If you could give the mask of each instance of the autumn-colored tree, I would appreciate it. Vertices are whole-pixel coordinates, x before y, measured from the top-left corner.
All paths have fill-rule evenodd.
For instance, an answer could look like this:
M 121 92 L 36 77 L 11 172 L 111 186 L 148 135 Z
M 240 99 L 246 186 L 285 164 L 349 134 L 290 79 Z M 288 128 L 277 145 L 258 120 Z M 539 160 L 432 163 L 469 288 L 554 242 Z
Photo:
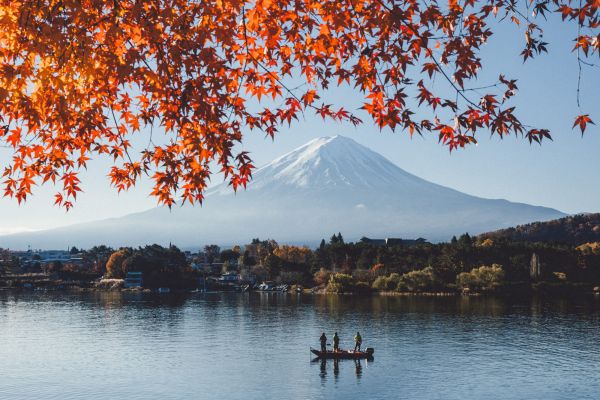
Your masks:
M 125 272 L 123 266 L 124 261 L 128 258 L 133 254 L 133 250 L 129 248 L 122 248 L 112 253 L 106 265 L 106 276 L 109 278 L 125 278 Z
M 297 246 L 286 245 L 282 245 L 274 249 L 273 254 L 288 263 L 295 264 L 307 264 L 310 260 L 312 256 L 312 251 L 308 247 L 304 246 L 301 247 Z
M 324 268 L 322 268 L 314 274 L 314 280 L 317 285 L 323 285 L 327 283 L 332 273 Z
M 384 264 L 379 263 L 374 265 L 373 265 L 370 270 L 370 273 L 374 276 L 380 276 L 384 274 L 385 274 L 385 268 Z
M 577 250 L 584 254 L 600 254 L 600 242 L 591 242 L 589 243 L 585 243 L 575 248 Z
M 525 31 L 522 56 L 525 61 L 547 50 L 542 37 L 542 25 L 548 13 L 557 13 L 574 28 L 574 50 L 581 69 L 593 64 L 591 59 L 600 53 L 598 0 L 450 0 L 446 3 L 414 0 L 201 0 L 76 0 L 3 0 L 0 4 L 0 105 L 1 139 L 14 150 L 12 162 L 3 169 L 4 195 L 24 202 L 35 184 L 58 182 L 61 188 L 55 202 L 69 209 L 81 188 L 78 172 L 93 157 L 104 154 L 115 160 L 109 174 L 118 192 L 132 187 L 144 173 L 154 181 L 153 194 L 159 202 L 170 206 L 176 201 L 199 202 L 215 164 L 234 188 L 245 186 L 254 168 L 247 153 L 233 149 L 247 130 L 258 129 L 273 137 L 283 124 L 290 124 L 306 111 L 326 118 L 361 123 L 355 112 L 322 101 L 320 96 L 332 86 L 350 86 L 363 96 L 363 109 L 380 128 L 402 129 L 410 134 L 437 133 L 440 141 L 453 149 L 475 142 L 477 133 L 484 130 L 501 137 L 514 133 L 537 143 L 551 135 L 544 127 L 531 127 L 518 118 L 512 99 L 517 90 L 516 80 L 501 74 L 496 82 L 472 90 L 483 64 L 479 50 L 491 39 L 496 19 L 509 21 Z M 142 128 L 151 132 L 147 147 L 134 152 L 131 144 Z M 583 112 L 574 119 L 582 133 L 593 120 Z M 433 87 L 435 80 L 444 80 L 453 93 Z

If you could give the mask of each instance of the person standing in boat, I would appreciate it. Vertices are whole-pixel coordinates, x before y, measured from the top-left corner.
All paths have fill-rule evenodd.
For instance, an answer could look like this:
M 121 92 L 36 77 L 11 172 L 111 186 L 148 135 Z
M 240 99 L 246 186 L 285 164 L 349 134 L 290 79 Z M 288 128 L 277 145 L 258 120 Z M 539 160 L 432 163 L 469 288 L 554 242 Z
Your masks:
M 333 338 L 333 342 L 334 352 L 340 351 L 339 350 L 339 337 L 337 332 L 335 332 Z
M 359 332 L 357 332 L 354 338 L 355 344 L 354 352 L 359 351 L 360 353 L 362 342 L 362 338 Z
M 324 331 L 320 337 L 321 350 L 322 352 L 326 352 L 326 346 L 327 338 Z

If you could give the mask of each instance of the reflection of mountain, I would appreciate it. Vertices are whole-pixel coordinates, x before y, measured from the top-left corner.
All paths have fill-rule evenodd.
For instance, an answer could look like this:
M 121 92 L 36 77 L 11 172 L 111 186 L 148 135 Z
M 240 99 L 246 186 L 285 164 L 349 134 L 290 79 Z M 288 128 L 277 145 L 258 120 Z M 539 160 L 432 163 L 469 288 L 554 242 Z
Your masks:
M 54 230 L 8 236 L 0 240 L 0 245 L 20 249 L 30 244 L 34 247 L 63 247 L 70 245 L 87 247 L 94 244 L 133 245 L 155 242 L 164 244 L 172 242 L 181 246 L 196 246 L 208 243 L 231 244 L 248 242 L 252 237 L 273 238 L 281 241 L 313 243 L 338 231 L 342 232 L 347 239 L 357 239 L 362 236 L 381 237 L 425 237 L 431 240 L 444 240 L 455 234 L 466 232 L 477 233 L 529 222 L 563 217 L 563 213 L 553 209 L 499 200 L 484 199 L 468 195 L 424 180 L 408 173 L 378 154 L 346 137 L 337 136 L 316 139 L 260 168 L 246 190 L 236 194 L 224 183 L 208 191 L 203 207 L 184 207 L 170 211 L 163 207 L 119 218 L 71 226 Z

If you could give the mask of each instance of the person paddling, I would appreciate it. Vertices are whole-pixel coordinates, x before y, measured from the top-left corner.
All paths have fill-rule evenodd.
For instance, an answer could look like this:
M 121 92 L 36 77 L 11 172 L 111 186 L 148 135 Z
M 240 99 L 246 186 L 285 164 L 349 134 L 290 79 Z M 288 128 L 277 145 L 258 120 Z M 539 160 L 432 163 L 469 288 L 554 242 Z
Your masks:
M 326 346 L 327 338 L 324 331 L 320 337 L 321 350 L 322 352 L 326 352 Z
M 359 351 L 360 353 L 362 341 L 362 338 L 359 332 L 357 332 L 354 338 L 355 344 L 354 352 Z
M 340 351 L 339 350 L 339 337 L 337 332 L 336 331 L 333 337 L 333 344 L 334 352 Z

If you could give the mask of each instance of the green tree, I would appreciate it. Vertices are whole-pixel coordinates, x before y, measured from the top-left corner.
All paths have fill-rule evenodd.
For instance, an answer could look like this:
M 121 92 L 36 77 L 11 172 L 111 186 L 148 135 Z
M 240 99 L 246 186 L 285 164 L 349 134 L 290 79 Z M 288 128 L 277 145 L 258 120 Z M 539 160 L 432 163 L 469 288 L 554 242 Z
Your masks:
M 210 244 L 212 245 L 207 245 L 204 247 L 204 251 L 206 255 L 207 261 L 209 263 L 211 263 L 216 262 L 220 254 L 220 247 L 214 244 Z
M 339 243 L 339 239 L 337 235 L 333 234 L 330 239 L 330 244 L 333 245 L 337 244 Z
M 280 272 L 282 268 L 282 260 L 278 257 L 270 253 L 266 258 L 263 264 L 268 275 L 269 279 L 274 279 Z
M 347 274 L 339 273 L 331 274 L 326 288 L 327 292 L 334 293 L 345 293 L 352 292 L 354 288 L 355 282 L 352 276 Z
M 227 250 L 222 250 L 220 253 L 220 258 L 221 262 L 229 262 L 229 263 L 233 262 L 237 262 L 237 261 L 240 256 L 240 252 L 232 249 L 225 249 Z
M 439 285 L 439 281 L 436 275 L 435 271 L 432 267 L 428 267 L 421 270 L 412 271 L 402 275 L 397 287 L 399 291 L 409 291 L 414 292 L 433 291 L 438 289 Z
M 457 286 L 463 289 L 468 288 L 472 290 L 481 291 L 494 290 L 502 284 L 504 279 L 504 271 L 501 265 L 495 264 L 491 266 L 483 266 L 473 269 L 469 272 L 463 272 L 457 276 Z

